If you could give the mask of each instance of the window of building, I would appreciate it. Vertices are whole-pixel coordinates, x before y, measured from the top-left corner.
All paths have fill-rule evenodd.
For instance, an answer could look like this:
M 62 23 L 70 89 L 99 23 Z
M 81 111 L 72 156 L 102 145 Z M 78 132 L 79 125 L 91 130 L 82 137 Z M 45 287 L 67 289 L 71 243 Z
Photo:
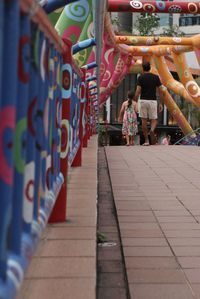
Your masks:
M 184 14 L 182 15 L 181 16 L 179 20 L 179 26 L 189 26 L 200 25 L 200 15 L 198 14 L 199 15 Z

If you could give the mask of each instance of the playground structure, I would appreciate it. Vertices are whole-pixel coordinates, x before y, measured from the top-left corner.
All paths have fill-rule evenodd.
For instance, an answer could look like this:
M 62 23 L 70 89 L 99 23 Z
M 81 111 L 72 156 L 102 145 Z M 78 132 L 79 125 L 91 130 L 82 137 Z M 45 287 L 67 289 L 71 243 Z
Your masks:
M 165 104 L 184 134 L 196 138 L 196 134 L 171 96 L 168 89 L 182 96 L 185 100 L 199 108 L 200 104 L 200 90 L 190 71 L 185 58 L 185 52 L 194 51 L 200 63 L 200 35 L 185 38 L 122 36 L 116 36 L 113 31 L 109 12 L 114 11 L 188 13 L 200 13 L 199 3 L 187 2 L 164 2 L 160 1 L 150 2 L 109 0 L 106 7 L 106 1 L 85 0 L 77 1 L 57 0 L 41 1 L 41 6 L 34 0 L 5 0 L 0 2 L 0 58 L 2 62 L 0 68 L 0 122 L 1 126 L 0 147 L 1 151 L 0 162 L 0 193 L 0 299 L 13 299 L 23 280 L 25 272 L 33 255 L 42 232 L 48 222 L 58 222 L 65 221 L 67 212 L 67 175 L 69 167 L 82 166 L 82 148 L 86 146 L 91 134 L 96 134 L 99 106 L 103 104 L 128 73 L 141 71 L 141 64 L 143 59 L 151 61 L 153 72 L 158 74 L 163 84 L 163 96 Z M 165 57 L 171 55 L 181 82 L 174 80 L 166 64 Z M 55 28 L 49 20 L 54 20 Z

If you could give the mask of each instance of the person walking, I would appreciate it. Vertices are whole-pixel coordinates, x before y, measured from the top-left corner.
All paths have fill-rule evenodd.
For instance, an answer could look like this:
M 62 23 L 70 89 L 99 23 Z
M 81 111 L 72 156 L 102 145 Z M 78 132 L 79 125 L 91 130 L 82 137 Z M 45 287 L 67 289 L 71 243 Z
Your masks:
M 139 115 L 142 121 L 142 129 L 145 141 L 143 145 L 148 147 L 149 143 L 148 133 L 150 136 L 151 144 L 156 144 L 157 140 L 155 134 L 155 130 L 157 126 L 158 112 L 158 105 L 156 93 L 158 91 L 160 99 L 159 110 L 159 114 L 163 110 L 162 99 L 162 95 L 160 87 L 162 86 L 159 76 L 154 74 L 150 72 L 151 66 L 149 62 L 142 63 L 143 73 L 139 76 L 136 89 L 135 96 L 135 100 L 137 103 L 140 96 L 140 104 Z M 151 124 L 150 132 L 148 132 L 147 123 L 148 119 L 150 120 Z
M 118 120 L 120 123 L 123 119 L 122 131 L 122 135 L 124 135 L 126 139 L 126 144 L 127 146 L 132 145 L 134 145 L 134 135 L 136 135 L 138 131 L 137 118 L 137 103 L 133 100 L 134 98 L 134 93 L 130 91 L 127 94 L 127 100 L 123 102 L 121 107 L 119 115 Z

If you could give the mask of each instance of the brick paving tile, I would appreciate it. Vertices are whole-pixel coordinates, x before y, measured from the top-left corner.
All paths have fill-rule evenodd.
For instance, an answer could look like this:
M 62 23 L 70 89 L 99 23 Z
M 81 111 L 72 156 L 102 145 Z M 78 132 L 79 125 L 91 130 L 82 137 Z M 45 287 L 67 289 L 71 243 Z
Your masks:
M 123 246 L 130 246 L 134 247 L 141 246 L 168 246 L 167 242 L 166 242 L 165 238 L 123 238 Z
M 173 195 L 169 196 L 170 195 L 164 195 L 160 193 L 152 195 L 149 191 L 148 198 L 148 200 L 161 201 L 166 201 L 168 200 L 173 201 L 171 200 L 177 201 L 177 197 Z
M 53 226 L 46 230 L 48 231 L 44 234 L 46 238 L 50 240 L 61 239 L 84 239 L 91 239 L 93 240 L 96 236 L 96 231 L 94 228 L 90 227 L 83 227 L 85 228 L 79 227 L 65 227 L 67 226 L 59 227 L 53 227 Z
M 136 299 L 194 299 L 195 297 L 193 296 L 189 286 L 181 284 L 131 284 L 130 286 L 130 290 L 131 298 Z
M 52 278 L 50 279 L 39 279 L 31 280 L 27 279 L 22 289 L 22 296 L 17 297 L 17 299 L 37 299 L 41 298 L 56 299 L 64 299 L 68 298 L 79 299 L 95 299 L 95 291 L 94 287 L 95 283 L 95 278 L 71 278 L 66 279 L 62 278 Z
M 123 246 L 124 252 L 125 257 L 136 256 L 171 256 L 173 255 L 169 247 L 161 247 L 155 246 L 147 247 L 149 246 L 143 247 L 131 247 Z
M 185 273 L 190 283 L 200 283 L 200 269 L 184 269 L 184 273 Z
M 128 200 L 124 201 L 116 201 L 116 207 L 118 211 L 118 209 L 121 210 L 150 210 L 150 206 L 149 206 L 148 202 L 144 201 L 135 201 Z
M 185 282 L 185 278 L 184 274 L 181 270 L 177 269 L 128 269 L 127 272 L 128 276 L 128 280 L 130 284 L 133 283 L 176 283 L 180 284 L 180 283 L 184 284 Z
M 126 210 L 118 210 L 117 213 L 118 217 L 125 216 L 133 216 L 132 218 L 143 216 L 147 217 L 148 218 L 149 216 L 153 216 L 154 218 L 153 212 L 151 211 L 141 210 L 143 211 L 134 211 L 130 210 L 132 211 Z
M 138 188 L 138 186 L 136 183 L 134 186 L 134 183 L 128 184 L 127 183 L 121 184 L 121 182 L 118 182 L 120 183 L 116 185 L 114 189 L 117 190 L 121 190 L 122 188 L 126 190 L 134 190 Z
M 91 216 L 91 215 L 93 212 L 93 207 L 87 206 L 89 207 L 82 208 L 80 209 L 79 207 L 75 207 L 68 209 L 68 218 L 70 218 L 76 216 Z
M 187 238 L 187 237 L 191 238 L 196 237 L 200 237 L 200 231 L 198 230 L 165 230 L 165 234 L 167 238 L 173 237 L 178 238 Z
M 175 217 L 182 216 L 191 216 L 191 214 L 189 213 L 190 212 L 184 209 L 181 210 L 170 210 L 158 211 L 154 211 L 154 212 L 156 216 L 177 216 Z
M 95 275 L 95 262 L 94 258 L 88 257 L 89 258 L 81 257 L 72 257 L 64 258 L 56 257 L 54 258 L 33 258 L 32 262 L 28 270 L 26 277 L 29 278 L 64 278 L 71 277 L 69 278 L 76 277 L 94 277 Z
M 56 256 L 60 256 L 67 257 L 72 256 L 70 257 L 77 256 L 95 256 L 96 254 L 96 249 L 93 240 L 49 240 L 48 242 L 44 242 L 39 244 L 39 248 L 41 256 L 47 256 L 51 257 Z
M 94 227 L 96 224 L 96 217 L 94 216 L 89 217 L 91 216 L 83 217 L 85 216 L 78 216 L 80 217 L 75 218 L 77 217 L 68 217 L 67 221 L 68 225 L 68 227 L 76 227 L 78 226 L 83 228 L 84 227 Z
M 188 203 L 192 201 L 192 202 L 200 200 L 199 199 L 199 195 L 198 194 L 194 196 L 193 194 L 192 198 L 184 195 L 180 196 L 179 199 L 184 202 L 188 202 Z
M 153 215 L 152 213 L 152 215 L 148 215 L 144 216 L 134 215 L 134 217 L 132 216 L 127 215 L 121 216 L 118 215 L 118 220 L 120 224 L 125 223 L 129 223 L 133 222 L 140 223 L 155 223 L 156 221 L 155 217 Z
M 175 252 L 176 256 L 200 256 L 200 246 L 173 246 L 173 251 Z
M 193 268 L 199 268 L 200 270 L 200 257 L 192 257 L 188 256 L 186 257 L 178 257 L 178 261 L 183 269 L 186 268 L 186 269 L 188 268 L 192 269 Z
M 125 261 L 126 263 L 126 268 L 129 269 L 166 269 L 170 268 L 175 269 L 181 268 L 180 267 L 175 258 L 175 257 L 171 256 L 173 257 L 126 257 Z
M 184 208 L 179 202 L 172 200 L 161 201 L 149 200 L 149 204 L 153 210 L 174 210 L 172 211 L 177 210 L 184 210 Z
M 148 237 L 155 237 L 155 238 L 159 237 L 163 237 L 163 234 L 161 230 L 159 229 L 150 229 L 146 230 L 142 229 L 133 230 L 127 229 L 121 229 L 121 234 L 122 238 L 127 237 L 131 237 L 129 238 L 135 237 L 139 237 L 143 238 Z
M 192 216 L 157 216 L 157 218 L 160 224 L 165 223 L 196 223 L 196 219 Z
M 128 201 L 134 202 L 135 201 L 139 202 L 143 201 L 143 202 L 147 200 L 147 199 L 144 195 L 138 196 L 130 195 L 132 196 L 117 196 L 119 195 L 115 196 L 115 202 L 120 202 L 118 203 Z
M 177 246 L 200 246 L 200 236 L 196 238 L 168 238 L 168 241 L 172 247 Z
M 196 209 L 198 208 L 194 209 L 190 209 L 191 214 L 195 216 L 200 216 L 200 208 Z
M 200 299 L 200 284 L 191 284 L 192 288 L 193 292 L 194 290 L 195 295 L 195 299 Z
M 128 222 L 130 223 L 126 222 L 127 223 L 122 222 L 121 224 L 120 222 L 120 229 L 126 229 L 133 230 L 131 229 L 135 230 L 140 229 L 148 230 L 159 229 L 159 225 L 156 223 L 147 223 L 141 222 L 143 223 Z
M 167 230 L 174 230 L 172 229 L 177 230 L 177 229 L 180 230 L 190 230 L 188 229 L 195 230 L 200 230 L 200 224 L 198 223 L 180 223 L 174 222 L 176 223 L 170 222 L 172 223 L 167 222 L 169 223 L 160 223 L 161 227 L 164 231 Z

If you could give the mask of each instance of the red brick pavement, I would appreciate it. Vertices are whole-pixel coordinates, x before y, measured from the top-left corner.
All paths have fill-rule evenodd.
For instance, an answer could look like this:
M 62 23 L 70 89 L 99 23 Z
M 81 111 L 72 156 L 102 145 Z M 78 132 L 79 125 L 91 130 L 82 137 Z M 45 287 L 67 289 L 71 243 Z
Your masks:
M 132 299 L 183 299 L 200 298 L 200 172 L 200 147 L 182 146 L 176 146 L 124 147 L 120 147 L 107 147 L 106 151 L 112 186 L 118 217 L 130 293 Z
M 131 147 L 118 146 L 114 147 L 106 147 L 106 151 L 119 224 L 120 229 L 131 299 L 200 299 L 200 160 L 200 148 L 189 146 L 153 146 L 147 147 L 135 146 Z M 83 167 L 75 168 L 70 172 L 68 205 L 68 221 L 63 224 L 48 226 L 40 243 L 36 254 L 31 263 L 18 299 L 38 299 L 42 298 L 55 299 L 96 299 L 96 228 L 97 168 L 97 145 L 96 138 L 91 138 L 88 149 L 84 150 Z

